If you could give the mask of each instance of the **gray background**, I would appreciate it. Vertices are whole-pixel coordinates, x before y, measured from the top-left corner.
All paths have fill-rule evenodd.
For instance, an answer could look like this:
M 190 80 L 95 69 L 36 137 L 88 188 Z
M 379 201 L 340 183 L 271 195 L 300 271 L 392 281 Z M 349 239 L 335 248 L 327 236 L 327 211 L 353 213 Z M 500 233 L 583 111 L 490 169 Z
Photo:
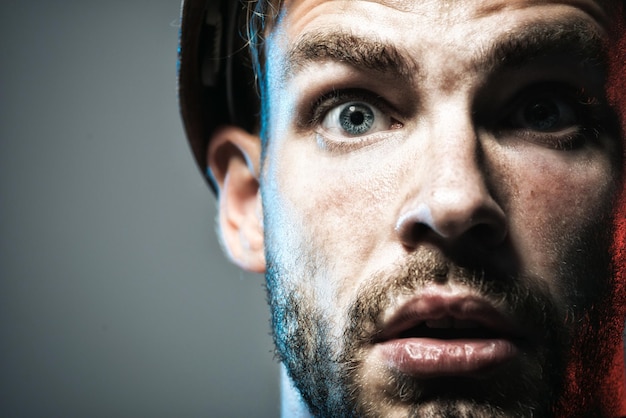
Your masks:
M 213 233 L 215 206 L 186 146 L 176 104 L 175 68 L 178 10 L 177 0 L 78 1 L 0 0 L 0 417 L 275 417 L 279 415 L 278 368 L 273 359 L 262 277 L 243 274 L 225 261 Z
M 178 0 L 75 1 L 16 0 L 0 2 L 0 417 L 274 417 L 279 415 L 278 368 L 273 358 L 262 276 L 244 275 L 225 261 L 214 235 L 215 203 L 198 173 L 186 144 L 178 114 L 175 79 L 179 5 Z

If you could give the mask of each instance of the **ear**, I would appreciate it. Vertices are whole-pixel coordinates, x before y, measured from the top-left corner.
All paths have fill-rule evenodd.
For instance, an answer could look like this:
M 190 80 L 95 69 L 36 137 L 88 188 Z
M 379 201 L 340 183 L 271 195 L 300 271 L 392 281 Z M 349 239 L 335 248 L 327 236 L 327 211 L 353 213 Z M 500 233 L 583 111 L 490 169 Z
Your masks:
M 217 129 L 209 143 L 207 156 L 208 168 L 218 188 L 219 212 L 218 221 L 223 243 L 228 255 L 233 262 L 245 270 L 261 273 L 265 271 L 262 211 L 259 184 L 261 146 L 260 139 L 235 126 L 225 126 Z

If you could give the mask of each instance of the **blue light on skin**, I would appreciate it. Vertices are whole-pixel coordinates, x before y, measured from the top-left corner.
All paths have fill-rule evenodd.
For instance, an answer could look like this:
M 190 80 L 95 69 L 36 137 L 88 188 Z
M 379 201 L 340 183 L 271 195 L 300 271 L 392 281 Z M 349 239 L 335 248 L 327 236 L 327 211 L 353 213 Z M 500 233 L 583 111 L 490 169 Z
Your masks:
M 397 222 L 395 226 L 396 231 L 399 231 L 408 219 L 410 219 L 414 222 L 421 223 L 428 226 L 435 232 L 442 237 L 446 238 L 448 235 L 439 230 L 436 225 L 433 218 L 432 213 L 428 205 L 424 203 L 420 203 L 414 210 L 409 211 L 400 217 Z

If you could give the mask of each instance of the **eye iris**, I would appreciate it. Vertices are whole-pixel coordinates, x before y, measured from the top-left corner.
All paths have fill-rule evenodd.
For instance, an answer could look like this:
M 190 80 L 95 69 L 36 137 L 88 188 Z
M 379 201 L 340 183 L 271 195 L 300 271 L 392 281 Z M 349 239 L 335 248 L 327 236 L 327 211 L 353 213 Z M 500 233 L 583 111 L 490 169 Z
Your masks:
M 374 123 L 374 112 L 369 107 L 358 104 L 352 104 L 345 107 L 341 112 L 339 116 L 341 127 L 348 133 L 352 135 L 358 135 L 363 134 L 370 130 Z
M 543 131 L 548 131 L 556 128 L 561 117 L 561 114 L 557 104 L 552 101 L 546 100 L 537 100 L 539 101 L 532 102 L 526 109 L 524 113 L 525 118 L 531 128 Z

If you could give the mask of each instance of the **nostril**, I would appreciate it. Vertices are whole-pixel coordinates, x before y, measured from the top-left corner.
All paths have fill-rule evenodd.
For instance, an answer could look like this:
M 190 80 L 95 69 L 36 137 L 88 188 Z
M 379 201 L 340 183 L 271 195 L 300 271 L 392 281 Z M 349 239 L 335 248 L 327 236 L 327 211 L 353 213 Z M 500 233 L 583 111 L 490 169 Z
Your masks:
M 414 244 L 423 240 L 424 236 L 428 234 L 431 228 L 425 224 L 421 223 L 411 223 L 402 233 L 402 240 L 406 246 L 413 246 Z
M 502 244 L 507 234 L 506 218 L 503 211 L 495 204 L 489 205 L 485 204 L 478 207 L 472 207 L 468 210 L 464 211 L 455 206 L 436 207 L 434 211 L 424 204 L 419 204 L 413 209 L 408 209 L 400 216 L 395 228 L 397 236 L 405 247 L 414 248 L 421 242 L 432 239 L 448 241 L 463 241 L 477 245 L 485 249 L 490 249 Z
M 503 242 L 506 235 L 506 228 L 500 226 L 500 225 L 485 223 L 480 223 L 472 226 L 467 232 L 468 238 L 485 248 L 492 248 L 497 246 Z

